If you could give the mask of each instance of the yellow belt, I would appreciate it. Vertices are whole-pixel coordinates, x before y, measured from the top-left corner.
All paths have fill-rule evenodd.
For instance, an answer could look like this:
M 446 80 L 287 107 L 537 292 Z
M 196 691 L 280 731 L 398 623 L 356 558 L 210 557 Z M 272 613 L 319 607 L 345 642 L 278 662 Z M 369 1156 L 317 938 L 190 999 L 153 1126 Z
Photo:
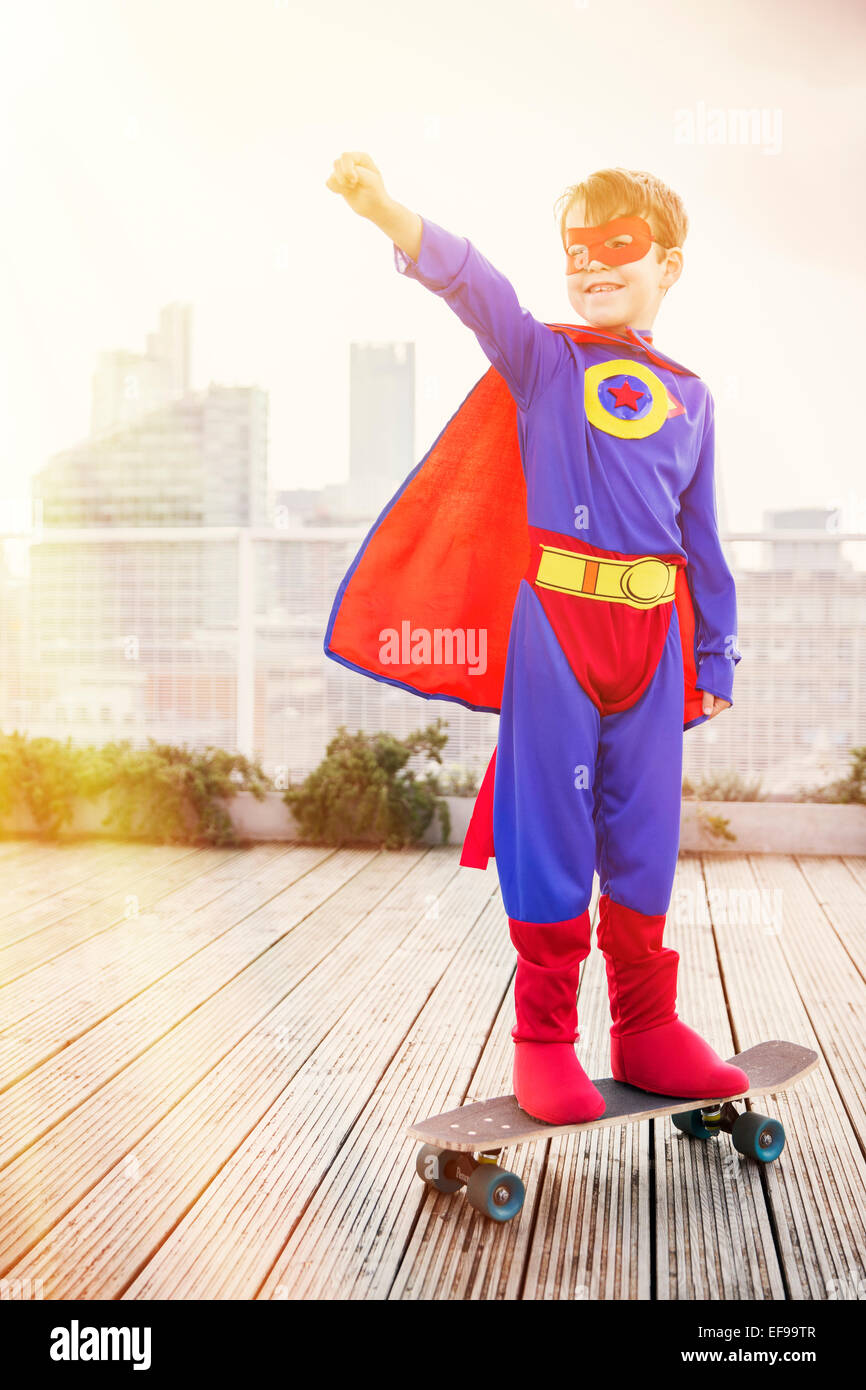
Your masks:
M 638 609 L 646 609 L 674 599 L 677 565 L 649 556 L 630 561 L 580 555 L 570 551 L 542 545 L 542 554 L 535 581 L 538 586 L 606 601 L 623 603 Z

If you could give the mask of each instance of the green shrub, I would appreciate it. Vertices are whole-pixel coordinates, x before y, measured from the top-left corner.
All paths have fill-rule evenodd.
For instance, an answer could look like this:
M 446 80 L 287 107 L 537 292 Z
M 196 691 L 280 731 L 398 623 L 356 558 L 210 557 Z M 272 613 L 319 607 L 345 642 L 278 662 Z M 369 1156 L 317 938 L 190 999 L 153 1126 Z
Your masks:
M 477 774 L 460 765 L 453 765 L 439 774 L 438 781 L 441 794 L 447 796 L 476 796 L 479 789 L 479 780 Z
M 71 739 L 62 742 L 49 738 L 28 739 L 26 735 L 16 733 L 0 736 L 0 818 L 8 815 L 18 806 L 26 807 L 42 834 L 54 837 L 62 826 L 72 819 L 84 759 L 82 750 L 73 745 Z
M 866 745 L 849 749 L 851 768 L 847 777 L 824 786 L 811 789 L 801 789 L 797 797 L 797 801 L 806 801 L 832 803 L 863 804 L 866 800 Z
M 682 793 L 684 798 L 708 801 L 751 801 L 764 800 L 766 796 L 762 793 L 760 779 L 749 782 L 733 771 L 729 771 L 702 777 L 693 782 L 687 778 L 683 778 Z
M 450 814 L 435 773 L 428 772 L 420 776 L 406 766 L 411 756 L 426 752 L 428 759 L 441 764 L 441 751 L 447 741 L 447 734 L 440 732 L 443 721 L 439 720 L 401 740 L 383 731 L 372 736 L 360 731 L 351 735 L 342 725 L 328 745 L 324 759 L 299 786 L 289 787 L 283 795 L 305 839 L 337 845 L 357 843 L 374 844 L 394 850 L 419 841 L 436 815 L 440 823 L 443 843 L 450 837 Z
M 122 837 L 228 846 L 239 843 L 231 820 L 222 800 L 233 797 L 240 789 L 249 791 L 261 801 L 269 785 L 260 764 L 241 755 L 210 747 L 201 754 L 186 748 L 159 744 L 151 739 L 147 749 L 134 749 L 128 742 L 108 745 L 99 752 L 105 755 L 101 771 L 94 773 L 94 786 L 109 793 L 109 810 L 102 824 Z
M 28 809 L 41 835 L 53 838 L 73 817 L 76 799 L 92 800 L 107 793 L 108 811 L 101 824 L 119 837 L 175 842 L 233 845 L 238 843 L 232 822 L 221 800 L 246 789 L 261 801 L 269 784 L 258 762 L 211 747 L 202 753 L 149 740 L 148 748 L 134 748 L 129 740 L 98 746 L 75 747 L 68 738 L 64 743 L 48 738 L 29 739 L 23 734 L 0 735 L 0 818 L 20 807 Z

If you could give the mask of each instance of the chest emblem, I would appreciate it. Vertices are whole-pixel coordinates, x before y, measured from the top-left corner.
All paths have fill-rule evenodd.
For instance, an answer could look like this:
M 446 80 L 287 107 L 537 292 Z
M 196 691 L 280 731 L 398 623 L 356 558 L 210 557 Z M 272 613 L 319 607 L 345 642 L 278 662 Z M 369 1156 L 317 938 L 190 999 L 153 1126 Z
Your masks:
M 625 359 L 612 359 L 587 368 L 585 375 L 585 413 L 591 424 L 607 433 L 623 439 L 644 438 L 657 432 L 668 417 L 685 413 L 683 406 L 672 397 L 659 377 L 644 363 Z

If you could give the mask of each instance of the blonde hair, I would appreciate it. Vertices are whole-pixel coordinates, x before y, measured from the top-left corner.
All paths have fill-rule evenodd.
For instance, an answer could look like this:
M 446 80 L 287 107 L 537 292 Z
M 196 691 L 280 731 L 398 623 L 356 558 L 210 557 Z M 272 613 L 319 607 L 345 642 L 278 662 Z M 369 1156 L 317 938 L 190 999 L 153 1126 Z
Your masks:
M 659 256 L 661 248 L 682 247 L 688 231 L 688 217 L 682 199 L 658 178 L 646 172 L 619 168 L 610 168 L 594 172 L 582 181 L 569 187 L 556 201 L 553 214 L 559 217 L 560 236 L 564 247 L 566 242 L 566 221 L 569 210 L 576 201 L 584 202 L 587 225 L 598 226 L 618 215 L 642 216 L 647 221 L 656 240 L 656 251 Z

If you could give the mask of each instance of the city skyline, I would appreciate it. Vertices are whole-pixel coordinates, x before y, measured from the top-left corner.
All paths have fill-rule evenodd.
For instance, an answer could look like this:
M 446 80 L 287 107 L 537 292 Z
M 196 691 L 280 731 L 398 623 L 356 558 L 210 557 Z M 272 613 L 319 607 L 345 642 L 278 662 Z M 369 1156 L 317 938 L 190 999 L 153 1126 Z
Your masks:
M 56 2 L 16 14 L 1 60 L 7 128 L 20 134 L 0 150 L 9 201 L 29 214 L 4 226 L 7 346 L 0 491 L 9 506 L 48 457 L 87 434 L 88 382 L 99 350 L 139 342 L 158 305 L 180 300 L 194 304 L 198 324 L 195 387 L 256 383 L 272 397 L 272 480 L 278 488 L 318 487 L 342 481 L 348 473 L 350 342 L 411 341 L 417 345 L 416 462 L 488 364 L 473 336 L 423 290 L 401 282 L 388 241 L 323 186 L 342 148 L 364 147 L 379 161 L 392 196 L 471 240 L 512 280 L 524 306 L 546 321 L 570 321 L 553 218 L 554 199 L 581 174 L 609 163 L 652 168 L 683 194 L 691 219 L 684 277 L 653 329 L 660 347 L 704 376 L 717 400 L 719 476 L 730 526 L 755 530 L 767 508 L 847 506 L 863 530 L 862 463 L 838 400 L 837 377 L 853 370 L 865 278 L 839 254 L 856 241 L 864 195 L 854 172 L 862 142 L 863 15 L 839 0 L 816 12 L 800 0 L 786 8 L 786 22 L 737 0 L 731 13 L 664 0 L 652 15 L 673 37 L 648 66 L 640 43 L 616 46 L 623 101 L 604 99 L 607 64 L 585 59 L 609 41 L 609 15 L 599 5 L 547 1 L 531 13 L 510 2 L 467 12 L 446 0 L 425 32 L 387 3 L 361 13 L 339 1 L 325 13 L 302 1 L 221 6 L 93 2 L 86 23 Z M 616 13 L 622 35 L 640 34 L 647 12 L 626 0 Z M 815 242 L 816 217 L 833 221 L 832 244 Z M 812 206 L 832 187 L 845 190 L 829 210 Z
M 310 489 L 282 489 L 272 476 L 267 426 L 269 394 L 256 385 L 226 387 L 212 381 L 204 391 L 190 386 L 193 359 L 193 305 L 175 302 L 158 309 L 158 328 L 145 334 L 145 352 L 124 348 L 100 349 L 91 381 L 90 432 L 47 460 L 32 478 L 31 524 L 69 527 L 108 524 L 253 525 L 257 527 L 314 525 L 317 512 L 327 525 L 372 521 L 411 472 L 416 390 L 414 342 L 351 342 L 349 364 L 350 437 L 345 480 Z M 231 402 L 230 414 L 256 398 L 263 423 L 258 427 L 255 503 L 248 521 L 238 492 L 221 514 L 210 505 L 189 509 L 196 487 L 205 495 L 225 484 L 225 471 L 240 437 L 246 440 L 240 452 L 245 455 L 249 442 L 247 429 L 236 439 L 230 433 L 220 445 L 222 477 L 210 477 L 205 470 L 187 491 L 187 511 L 174 515 L 172 496 L 160 500 L 171 446 L 160 442 L 175 431 L 186 453 L 189 411 L 204 416 L 212 403 Z M 775 505 L 765 508 L 754 535 L 778 525 L 835 533 L 859 529 L 860 541 L 866 541 L 866 519 L 841 507 L 781 508 Z M 122 514 L 114 512 L 121 477 L 114 456 L 123 457 L 125 468 L 137 455 L 149 507 L 124 504 Z M 720 534 L 738 531 L 728 523 L 724 478 L 716 477 Z M 390 413 L 396 425 L 383 450 L 377 446 Z M 856 569 L 866 564 L 866 546 L 858 545 L 853 553 Z M 24 512 L 18 513 L 18 525 L 0 526 L 0 531 L 24 530 Z M 155 429 L 156 436 L 144 453 L 141 442 Z M 238 480 L 253 474 L 245 462 Z M 297 507 L 297 499 L 306 492 L 305 505 Z M 809 550 L 810 555 L 823 553 L 820 545 Z M 83 470 L 94 474 L 82 482 Z M 176 479 L 169 492 L 177 495 Z
M 404 734 L 439 716 L 449 725 L 448 761 L 459 771 L 482 772 L 495 736 L 496 718 L 439 700 L 419 708 L 417 697 L 327 661 L 321 645 L 335 593 L 370 523 L 407 472 L 414 403 L 414 344 L 355 343 L 351 355 L 352 448 L 348 485 L 329 484 L 303 498 L 275 488 L 268 467 L 268 394 L 257 386 L 191 388 L 191 305 L 163 305 L 144 354 L 127 348 L 101 351 L 92 384 L 94 435 L 55 455 L 35 479 L 43 523 L 28 540 L 29 564 L 18 573 L 0 570 L 5 613 L 0 724 L 44 736 L 98 741 L 122 735 L 242 748 L 280 776 L 310 772 L 340 723 Z M 791 793 L 824 768 L 842 774 L 848 750 L 859 740 L 866 683 L 866 574 L 843 555 L 842 528 L 827 509 L 778 507 L 763 512 L 763 533 L 733 544 L 745 668 L 738 678 L 732 718 L 685 744 L 685 776 L 761 776 L 765 791 Z M 402 420 L 385 452 L 378 445 L 386 416 Z M 862 563 L 866 540 L 854 547 Z

